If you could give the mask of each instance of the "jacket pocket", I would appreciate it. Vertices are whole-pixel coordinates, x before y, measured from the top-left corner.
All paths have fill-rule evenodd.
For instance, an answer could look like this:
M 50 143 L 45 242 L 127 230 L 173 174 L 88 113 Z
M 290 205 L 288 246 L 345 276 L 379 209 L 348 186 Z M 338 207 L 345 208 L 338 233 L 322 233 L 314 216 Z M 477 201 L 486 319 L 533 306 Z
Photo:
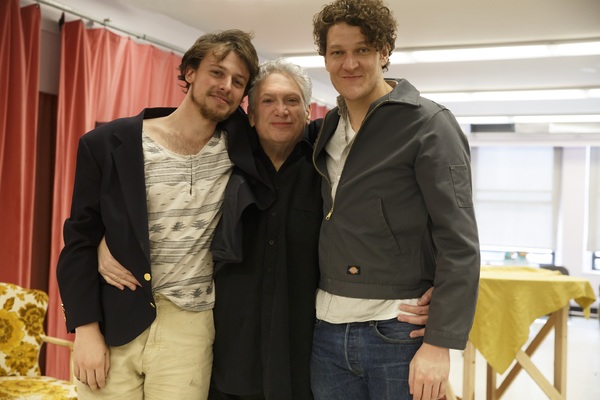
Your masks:
M 406 255 L 408 253 L 405 251 L 403 252 L 401 247 L 400 247 L 397 242 L 389 221 L 382 198 L 378 199 L 378 213 L 381 219 L 380 223 L 383 229 L 382 230 L 386 238 L 386 240 L 390 248 L 394 250 L 393 254 L 397 257 L 402 255 Z
M 451 165 L 450 169 L 453 185 L 457 205 L 462 208 L 473 207 L 472 196 L 471 179 L 469 170 L 467 165 Z

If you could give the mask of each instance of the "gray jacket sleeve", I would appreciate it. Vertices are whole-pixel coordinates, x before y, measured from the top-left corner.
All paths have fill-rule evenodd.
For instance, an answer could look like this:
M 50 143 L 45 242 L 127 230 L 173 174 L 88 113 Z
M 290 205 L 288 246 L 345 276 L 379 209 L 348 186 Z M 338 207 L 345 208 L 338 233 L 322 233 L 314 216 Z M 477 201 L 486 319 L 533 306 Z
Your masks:
M 480 253 L 477 227 L 472 199 L 472 188 L 469 145 L 467 139 L 452 114 L 446 109 L 441 109 L 419 133 L 420 148 L 415 165 L 415 173 L 429 214 L 431 234 L 435 248 L 436 265 L 433 295 L 429 310 L 429 314 L 424 341 L 430 344 L 448 348 L 463 349 L 466 345 L 474 317 L 479 283 L 480 261 Z

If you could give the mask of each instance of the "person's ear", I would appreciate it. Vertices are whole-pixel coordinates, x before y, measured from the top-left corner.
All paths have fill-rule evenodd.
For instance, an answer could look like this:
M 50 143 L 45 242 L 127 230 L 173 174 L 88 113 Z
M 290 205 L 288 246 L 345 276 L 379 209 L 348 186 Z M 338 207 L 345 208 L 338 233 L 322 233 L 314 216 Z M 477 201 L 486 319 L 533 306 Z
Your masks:
M 254 114 L 254 112 L 252 108 L 248 107 L 248 116 L 249 122 L 251 127 L 255 127 Z
M 185 81 L 189 84 L 190 84 L 194 81 L 195 77 L 196 70 L 194 69 L 190 66 L 188 66 L 186 70 L 185 77 Z
M 306 108 L 306 123 L 307 125 L 310 124 L 311 118 L 311 106 L 309 103 Z
M 380 51 L 381 61 L 381 65 L 383 66 L 388 63 L 389 57 L 389 45 L 387 45 Z

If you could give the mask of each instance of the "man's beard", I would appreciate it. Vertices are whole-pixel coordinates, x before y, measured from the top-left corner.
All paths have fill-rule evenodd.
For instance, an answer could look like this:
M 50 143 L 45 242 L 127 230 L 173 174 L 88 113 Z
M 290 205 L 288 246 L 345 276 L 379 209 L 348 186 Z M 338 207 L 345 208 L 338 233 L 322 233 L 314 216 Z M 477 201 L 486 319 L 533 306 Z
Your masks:
M 205 118 L 209 120 L 217 123 L 225 120 L 232 114 L 234 110 L 229 109 L 225 110 L 214 109 L 210 107 L 209 108 L 205 102 L 200 102 L 193 92 L 191 94 L 191 99 L 198 109 L 201 115 Z

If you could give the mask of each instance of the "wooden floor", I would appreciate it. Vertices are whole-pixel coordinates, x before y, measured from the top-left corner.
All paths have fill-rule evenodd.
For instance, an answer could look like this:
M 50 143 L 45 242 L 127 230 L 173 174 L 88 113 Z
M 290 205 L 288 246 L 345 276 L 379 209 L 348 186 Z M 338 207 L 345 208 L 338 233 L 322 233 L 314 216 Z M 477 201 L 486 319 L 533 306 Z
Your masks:
M 584 317 L 570 316 L 568 323 L 567 390 L 567 400 L 600 400 L 600 325 L 597 318 L 591 318 L 587 321 Z M 544 400 L 548 398 L 526 373 L 522 371 L 507 390 L 501 400 Z M 551 332 L 534 355 L 532 359 L 541 372 L 552 382 L 553 372 L 553 332 Z M 452 350 L 451 355 L 451 366 L 450 381 L 456 395 L 460 396 L 462 392 L 462 352 Z M 481 355 L 477 352 L 475 400 L 485 400 L 485 389 L 486 366 L 485 361 Z M 530 340 L 537 333 L 545 321 L 540 321 L 533 322 L 530 332 Z M 498 376 L 498 382 L 502 382 L 503 376 Z

